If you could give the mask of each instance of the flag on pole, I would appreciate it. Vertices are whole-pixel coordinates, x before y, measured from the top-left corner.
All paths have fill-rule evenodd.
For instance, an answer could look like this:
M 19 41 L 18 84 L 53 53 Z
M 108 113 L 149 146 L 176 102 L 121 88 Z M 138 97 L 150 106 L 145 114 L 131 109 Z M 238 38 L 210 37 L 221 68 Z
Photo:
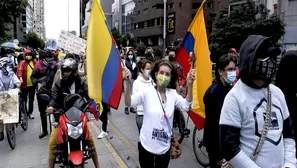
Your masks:
M 100 4 L 99 0 L 94 0 L 92 6 L 89 25 L 88 27 L 87 44 L 87 69 L 89 96 L 94 99 L 98 102 L 100 100 L 116 110 L 119 105 L 121 97 L 122 91 L 122 77 L 121 60 L 116 48 L 112 35 L 108 27 L 103 10 Z
M 207 34 L 205 25 L 204 16 L 203 6 L 206 0 L 203 0 L 202 4 L 198 10 L 196 15 L 193 20 L 179 49 L 178 50 L 176 60 L 183 68 L 185 73 L 188 73 L 191 67 L 191 60 L 194 60 L 193 65 L 195 66 L 196 74 L 196 79 L 193 84 L 193 107 L 191 111 L 189 111 L 189 115 L 198 129 L 204 128 L 205 115 L 203 97 L 206 91 L 212 82 L 212 66 L 209 54 L 209 49 L 208 45 Z M 195 58 L 190 58 L 190 54 L 193 51 Z

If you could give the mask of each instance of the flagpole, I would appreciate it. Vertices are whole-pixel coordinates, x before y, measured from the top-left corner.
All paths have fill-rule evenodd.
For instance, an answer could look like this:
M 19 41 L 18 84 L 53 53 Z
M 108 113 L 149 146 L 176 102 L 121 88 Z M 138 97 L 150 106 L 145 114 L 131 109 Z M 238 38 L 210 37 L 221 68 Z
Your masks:
M 166 27 L 167 21 L 166 23 L 167 13 L 167 0 L 164 0 L 164 17 L 163 21 L 164 19 L 163 32 L 163 57 L 165 57 L 166 53 Z

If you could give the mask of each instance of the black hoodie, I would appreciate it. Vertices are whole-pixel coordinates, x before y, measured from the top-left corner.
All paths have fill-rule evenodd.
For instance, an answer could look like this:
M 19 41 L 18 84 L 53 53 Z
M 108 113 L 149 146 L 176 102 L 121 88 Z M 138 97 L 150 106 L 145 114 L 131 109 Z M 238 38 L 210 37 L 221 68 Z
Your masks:
M 297 51 L 289 51 L 284 54 L 284 55 L 280 63 L 278 71 L 276 77 L 276 86 L 278 86 L 282 91 L 284 93 L 287 104 L 293 124 L 294 129 L 295 133 L 297 130 L 297 81 L 295 78 L 297 74 Z M 295 141 L 297 138 L 296 134 L 295 134 Z
M 280 49 L 273 47 L 273 46 L 268 37 L 266 37 L 259 35 L 250 35 L 245 41 L 242 45 L 240 49 L 240 77 L 243 83 L 253 88 L 261 88 L 253 82 L 253 79 L 255 79 L 255 76 L 253 76 L 252 70 L 256 58 L 264 58 L 267 56 L 271 56 L 275 57 L 280 54 Z M 268 82 L 264 84 L 264 87 L 267 87 L 270 83 L 272 81 L 268 81 Z

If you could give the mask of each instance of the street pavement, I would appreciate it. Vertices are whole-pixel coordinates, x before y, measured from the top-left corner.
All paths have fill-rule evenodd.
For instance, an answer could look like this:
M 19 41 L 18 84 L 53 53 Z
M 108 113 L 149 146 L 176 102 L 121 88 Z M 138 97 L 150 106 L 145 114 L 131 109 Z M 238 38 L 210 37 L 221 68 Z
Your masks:
M 138 132 L 135 121 L 135 114 L 131 112 L 128 116 L 124 112 L 124 104 L 122 99 L 119 110 L 111 110 L 111 114 L 108 115 L 109 119 L 108 128 L 109 135 L 105 138 L 100 140 L 96 139 L 97 135 L 100 133 L 102 121 L 90 121 L 89 124 L 96 143 L 96 147 L 101 168 L 139 168 L 138 159 L 137 143 L 138 141 Z M 0 168 L 44 168 L 48 167 L 47 159 L 48 155 L 48 138 L 41 141 L 38 137 L 40 130 L 40 123 L 39 114 L 36 101 L 35 100 L 34 112 L 35 120 L 29 120 L 29 128 L 25 133 L 19 126 L 16 130 L 16 148 L 12 151 L 9 146 L 6 138 L 0 142 Z M 194 155 L 192 147 L 192 134 L 194 126 L 191 120 L 189 123 L 188 128 L 192 129 L 189 138 L 185 138 L 183 142 L 180 146 L 182 150 L 182 154 L 180 158 L 175 160 L 171 160 L 169 168 L 190 168 L 188 167 L 202 168 L 198 163 Z M 93 164 L 91 160 L 88 160 L 88 164 L 85 168 L 94 168 Z M 184 117 L 187 117 L 186 113 Z

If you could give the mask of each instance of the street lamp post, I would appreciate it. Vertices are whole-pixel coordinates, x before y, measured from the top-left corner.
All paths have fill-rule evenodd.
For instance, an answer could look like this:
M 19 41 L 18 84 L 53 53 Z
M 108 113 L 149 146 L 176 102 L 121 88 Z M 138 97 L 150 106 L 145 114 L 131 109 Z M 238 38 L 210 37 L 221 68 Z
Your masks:
M 163 57 L 165 57 L 166 53 L 166 31 L 167 33 L 166 28 L 167 20 L 166 22 L 167 14 L 167 0 L 164 0 L 164 17 L 163 21 L 164 19 L 163 32 Z

